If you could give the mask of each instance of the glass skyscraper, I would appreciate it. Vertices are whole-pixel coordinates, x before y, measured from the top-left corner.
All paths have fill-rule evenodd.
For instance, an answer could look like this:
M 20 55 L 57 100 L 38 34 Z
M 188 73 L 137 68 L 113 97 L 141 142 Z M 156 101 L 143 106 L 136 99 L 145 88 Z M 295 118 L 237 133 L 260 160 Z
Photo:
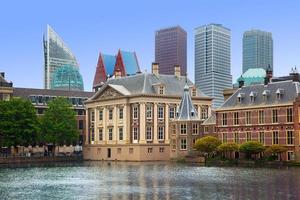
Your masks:
M 177 27 L 172 27 L 159 30 L 155 32 L 155 62 L 159 63 L 159 74 L 165 74 L 174 75 L 174 65 L 180 65 L 181 75 L 185 75 L 187 70 L 187 34 L 185 30 L 179 26 L 175 26 Z
M 248 69 L 253 68 L 262 68 L 266 70 L 270 65 L 271 70 L 273 70 L 273 44 L 272 33 L 259 30 L 249 30 L 251 31 L 246 31 L 243 36 L 243 73 L 245 73 Z
M 48 24 L 47 27 L 47 31 L 43 38 L 44 52 L 44 88 L 47 89 L 56 89 L 51 87 L 54 85 L 52 84 L 53 74 L 60 68 L 67 65 L 70 66 L 74 67 L 75 69 L 79 70 L 79 66 L 75 57 L 71 51 L 66 45 L 64 41 L 58 35 Z M 72 88 L 72 87 L 68 89 L 71 90 L 78 90 L 78 86 L 77 88 Z
M 219 24 L 210 24 L 199 27 L 195 29 L 195 84 L 207 95 L 213 98 L 213 107 L 216 108 L 222 105 L 224 101 L 223 92 L 224 89 L 232 87 L 231 64 L 231 57 L 230 48 L 231 36 L 230 29 L 226 28 Z

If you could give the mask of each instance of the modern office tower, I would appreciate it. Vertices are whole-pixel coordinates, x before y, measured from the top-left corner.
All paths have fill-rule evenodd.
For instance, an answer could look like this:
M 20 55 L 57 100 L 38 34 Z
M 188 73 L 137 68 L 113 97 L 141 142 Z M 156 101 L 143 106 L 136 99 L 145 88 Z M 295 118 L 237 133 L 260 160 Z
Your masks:
M 172 27 L 159 30 L 155 32 L 155 62 L 159 63 L 160 69 L 159 74 L 165 74 L 174 75 L 174 65 L 180 65 L 181 69 L 181 75 L 185 75 L 187 70 L 187 35 L 186 31 L 179 26 L 175 26 L 177 27 Z
M 79 66 L 75 57 L 71 51 L 66 45 L 64 41 L 58 35 L 48 24 L 47 26 L 47 31 L 43 38 L 44 50 L 44 57 L 45 61 L 44 70 L 44 88 L 47 89 L 54 89 L 50 86 L 54 85 L 52 83 L 52 79 L 53 75 L 58 68 L 65 66 L 71 66 L 78 70 Z M 72 86 L 69 90 L 73 90 Z
M 243 36 L 243 73 L 245 73 L 248 69 L 253 68 L 262 68 L 266 70 L 267 70 L 270 65 L 270 67 L 273 72 L 273 44 L 272 33 L 259 30 L 249 30 L 251 31 L 246 31 Z
M 195 29 L 195 84 L 207 95 L 214 98 L 213 103 L 213 108 L 219 107 L 224 102 L 223 93 L 224 89 L 232 87 L 232 78 L 230 70 L 231 65 L 230 56 L 230 38 L 231 36 L 230 29 L 226 28 L 219 24 L 210 24 L 199 27 Z

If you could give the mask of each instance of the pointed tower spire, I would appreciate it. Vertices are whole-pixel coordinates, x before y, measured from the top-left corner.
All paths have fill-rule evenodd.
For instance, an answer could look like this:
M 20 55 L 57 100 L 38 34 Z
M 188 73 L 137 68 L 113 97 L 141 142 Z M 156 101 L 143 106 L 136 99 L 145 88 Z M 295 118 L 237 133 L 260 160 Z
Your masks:
M 197 111 L 194 107 L 190 93 L 188 84 L 187 83 L 187 79 L 186 77 L 186 82 L 184 88 L 184 90 L 180 105 L 177 111 L 177 120 L 195 120 L 199 119 Z

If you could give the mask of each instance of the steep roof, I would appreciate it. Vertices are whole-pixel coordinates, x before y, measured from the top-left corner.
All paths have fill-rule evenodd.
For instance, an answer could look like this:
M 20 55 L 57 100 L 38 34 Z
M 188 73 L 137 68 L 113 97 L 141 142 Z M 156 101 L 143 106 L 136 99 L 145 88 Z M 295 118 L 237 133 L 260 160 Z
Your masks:
M 184 91 L 182 97 L 179 107 L 178 112 L 177 110 L 177 115 L 176 119 L 179 120 L 183 121 L 188 120 L 198 120 L 199 118 L 197 111 L 194 107 L 191 97 L 189 89 L 189 86 L 186 84 L 184 87 Z
M 91 99 L 95 99 L 108 85 L 119 85 L 124 87 L 127 91 L 127 95 L 142 94 L 157 94 L 156 90 L 158 85 L 163 85 L 165 89 L 164 91 L 164 95 L 182 96 L 182 92 L 186 82 L 185 76 L 180 76 L 178 77 L 174 75 L 157 75 L 149 73 L 141 73 L 135 75 L 117 78 L 108 79 L 106 83 L 97 92 Z M 196 87 L 197 93 L 197 97 L 201 97 L 211 99 L 211 98 L 202 93 L 200 89 Z M 187 80 L 188 88 L 195 85 L 189 80 Z
M 235 108 L 252 106 L 267 105 L 273 105 L 293 102 L 299 93 L 299 82 L 294 82 L 290 80 L 288 81 L 276 82 L 272 82 L 266 85 L 262 84 L 246 86 L 239 88 L 232 96 L 228 98 L 220 108 L 221 109 Z M 278 99 L 278 92 L 281 95 Z
M 133 52 L 121 51 L 121 55 L 123 60 L 124 66 L 125 64 L 126 73 L 130 75 L 135 74 L 138 72 L 140 72 L 140 69 L 135 52 Z
M 216 115 L 214 111 L 212 111 L 210 116 L 201 124 L 204 125 L 211 125 L 216 124 Z
M 116 56 L 112 55 L 102 54 L 103 59 L 105 68 L 106 70 L 106 75 L 111 75 L 109 76 L 113 75 L 115 65 L 116 61 Z

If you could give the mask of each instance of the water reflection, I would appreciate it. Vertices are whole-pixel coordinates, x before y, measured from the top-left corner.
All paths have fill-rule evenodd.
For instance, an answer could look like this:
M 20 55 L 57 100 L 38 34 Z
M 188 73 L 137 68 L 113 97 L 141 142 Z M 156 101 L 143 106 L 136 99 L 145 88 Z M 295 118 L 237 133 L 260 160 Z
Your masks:
M 129 163 L 115 162 L 111 163 L 105 162 L 84 162 L 86 163 L 45 165 L 14 167 L 4 167 L 0 168 L 0 199 L 106 199 L 110 200 L 121 199 L 154 199 L 158 200 L 165 199 L 262 199 L 300 199 L 300 168 L 282 169 L 250 168 L 223 168 L 191 166 L 179 164 L 165 163 Z

